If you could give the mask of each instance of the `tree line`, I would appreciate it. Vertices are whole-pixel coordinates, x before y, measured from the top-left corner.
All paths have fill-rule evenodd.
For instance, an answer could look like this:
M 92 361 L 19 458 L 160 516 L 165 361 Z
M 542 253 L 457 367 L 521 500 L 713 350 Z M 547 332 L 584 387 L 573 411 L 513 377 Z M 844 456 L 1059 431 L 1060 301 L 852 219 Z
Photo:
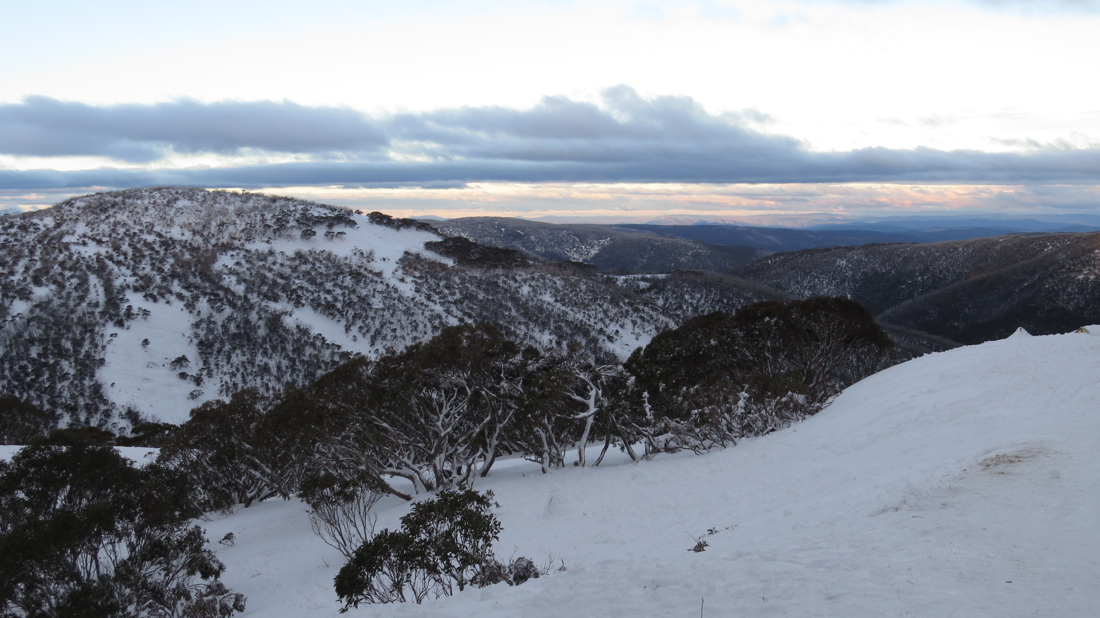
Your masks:
M 373 360 L 361 357 L 346 362 L 309 385 L 272 397 L 250 388 L 197 407 L 182 426 L 142 425 L 128 441 L 161 447 L 157 466 L 186 478 L 193 489 L 189 499 L 203 511 L 226 510 L 269 498 L 298 496 L 309 504 L 314 530 L 349 559 L 337 580 L 337 591 L 345 606 L 438 596 L 471 584 L 521 581 L 532 574 L 531 562 L 524 558 L 502 565 L 490 552 L 498 529 L 485 497 L 471 490 L 477 479 L 489 475 L 498 457 L 516 454 L 539 464 L 544 473 L 565 466 L 598 466 L 612 447 L 637 461 L 684 449 L 699 453 L 771 432 L 816 413 L 845 387 L 897 361 L 891 342 L 866 310 L 849 299 L 823 297 L 787 303 L 767 301 L 746 306 L 733 313 L 713 312 L 659 335 L 624 361 L 577 343 L 546 350 L 516 344 L 489 323 L 449 326 L 432 339 Z M 419 501 L 400 531 L 375 532 L 372 507 L 385 494 L 411 501 L 418 494 L 434 494 L 433 501 Z M 85 428 L 58 432 L 81 432 L 84 440 L 110 441 L 110 433 Z M 38 427 L 46 420 L 31 414 Z

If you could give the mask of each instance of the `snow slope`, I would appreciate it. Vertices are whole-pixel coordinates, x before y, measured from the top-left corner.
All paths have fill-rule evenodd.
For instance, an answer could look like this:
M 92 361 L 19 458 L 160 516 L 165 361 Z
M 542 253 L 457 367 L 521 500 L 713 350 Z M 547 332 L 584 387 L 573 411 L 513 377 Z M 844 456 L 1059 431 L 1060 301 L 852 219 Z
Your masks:
M 507 461 L 477 488 L 495 491 L 504 528 L 497 552 L 564 564 L 568 569 L 514 588 L 500 585 L 414 606 L 368 606 L 349 612 L 349 616 L 839 616 L 1100 616 L 1100 372 L 1100 337 L 1086 333 L 1035 337 L 1021 333 L 1008 339 L 922 357 L 882 372 L 848 389 L 820 414 L 792 428 L 705 456 L 675 455 L 633 465 L 619 458 L 596 469 L 569 468 L 544 475 L 523 461 Z M 271 617 L 337 616 L 332 580 L 343 561 L 312 534 L 300 503 L 272 501 L 206 523 L 211 540 L 233 531 L 235 546 L 212 545 L 228 567 L 224 581 L 249 597 L 247 615 Z M 407 505 L 395 499 L 382 504 L 380 527 L 394 524 Z M 693 536 L 709 541 L 705 552 L 692 553 Z

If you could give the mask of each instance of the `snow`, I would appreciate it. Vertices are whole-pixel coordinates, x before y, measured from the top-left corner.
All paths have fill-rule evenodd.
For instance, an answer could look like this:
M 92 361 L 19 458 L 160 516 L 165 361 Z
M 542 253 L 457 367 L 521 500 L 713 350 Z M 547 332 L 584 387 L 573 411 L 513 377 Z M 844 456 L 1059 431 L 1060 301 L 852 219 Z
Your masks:
M 568 568 L 513 588 L 499 585 L 417 605 L 363 606 L 348 616 L 696 616 L 1088 616 L 1100 608 L 1098 520 L 1100 516 L 1100 374 L 1100 338 L 1075 333 L 1055 336 L 1021 336 L 923 357 L 882 372 L 848 389 L 819 415 L 786 430 L 707 455 L 677 454 L 635 464 L 618 455 L 598 468 L 568 468 L 545 475 L 523 460 L 506 460 L 476 488 L 494 490 L 504 530 L 496 547 L 501 557 L 522 556 Z M 340 555 L 312 534 L 301 502 L 275 500 L 204 522 L 212 541 L 233 532 L 234 546 L 212 545 L 228 568 L 222 579 L 249 598 L 247 615 L 279 618 L 339 615 L 332 580 L 342 563 Z M 395 498 L 379 503 L 380 527 L 393 526 L 408 506 Z M 697 537 L 709 542 L 704 552 L 689 552 Z
M 198 387 L 194 382 L 178 378 L 181 371 L 194 372 L 198 367 L 199 352 L 189 339 L 192 317 L 182 304 L 151 303 L 131 296 L 126 302 L 137 310 L 145 309 L 150 312 L 148 316 L 127 322 L 127 328 L 108 327 L 105 363 L 98 372 L 98 378 L 105 386 L 105 392 L 111 400 L 123 407 L 132 406 L 146 413 L 151 419 L 180 425 L 188 419 L 190 410 L 208 400 L 217 398 L 217 380 L 210 380 L 207 388 Z M 171 361 L 184 355 L 191 361 L 188 368 L 171 369 Z M 194 399 L 190 399 L 190 394 L 197 390 L 203 392 Z M 148 338 L 149 345 L 141 345 Z
M 370 356 L 374 353 L 368 339 L 360 339 L 352 332 L 346 332 L 344 324 L 318 312 L 311 307 L 304 307 L 296 308 L 290 307 L 288 315 L 283 319 L 290 324 L 300 324 L 309 328 L 312 332 L 320 335 L 325 338 L 328 342 L 337 344 L 343 349 L 366 356 Z
M 138 296 L 126 300 L 136 310 L 143 308 L 151 312 L 149 317 L 128 321 L 125 329 L 108 327 L 105 333 L 107 344 L 104 364 L 96 374 L 109 399 L 123 408 L 131 406 L 155 420 L 177 424 L 187 421 L 191 409 L 218 397 L 221 376 L 208 377 L 202 385 L 178 377 L 181 370 L 192 373 L 200 368 L 200 356 L 192 340 L 192 323 L 196 317 L 180 304 L 149 302 Z M 273 251 L 291 254 L 298 251 L 327 251 L 343 258 L 357 254 L 374 255 L 370 267 L 382 273 L 390 283 L 409 295 L 416 295 L 413 284 L 404 282 L 395 271 L 405 252 L 418 253 L 424 257 L 452 264 L 450 260 L 426 250 L 423 243 L 440 239 L 436 234 L 413 229 L 399 230 L 371 223 L 365 215 L 350 215 L 357 224 L 356 228 L 334 228 L 344 236 L 328 239 L 321 233 L 311 239 L 281 239 L 270 242 L 257 242 L 246 245 L 244 250 Z M 287 305 L 285 309 L 293 313 L 285 319 L 288 324 L 300 323 L 346 350 L 371 356 L 374 351 L 366 340 L 356 341 L 341 323 L 309 307 L 297 308 Z M 184 355 L 192 362 L 186 369 L 171 369 L 170 362 Z M 177 225 L 169 235 L 180 238 L 190 237 L 192 233 Z M 235 258 L 234 252 L 228 252 L 219 259 L 219 267 L 223 268 Z M 72 236 L 72 243 L 88 230 L 82 222 Z M 82 245 L 76 248 L 86 253 L 94 248 Z M 232 287 L 237 284 L 230 278 L 226 281 Z M 144 339 L 149 339 L 149 346 L 141 345 Z M 182 200 L 177 206 L 187 206 Z
M 358 226 L 354 228 L 334 228 L 334 231 L 344 232 L 344 236 L 327 240 L 321 233 L 310 239 L 282 239 L 269 243 L 251 243 L 247 248 L 265 250 L 270 247 L 274 251 L 292 254 L 298 251 L 323 250 L 341 257 L 350 257 L 358 250 L 367 253 L 373 252 L 374 261 L 371 265 L 389 279 L 393 279 L 398 262 L 406 252 L 417 253 L 424 257 L 453 265 L 453 261 L 426 250 L 423 245 L 427 242 L 437 241 L 441 238 L 433 233 L 409 228 L 398 230 L 385 226 L 372 224 L 366 216 L 357 213 L 351 216 Z

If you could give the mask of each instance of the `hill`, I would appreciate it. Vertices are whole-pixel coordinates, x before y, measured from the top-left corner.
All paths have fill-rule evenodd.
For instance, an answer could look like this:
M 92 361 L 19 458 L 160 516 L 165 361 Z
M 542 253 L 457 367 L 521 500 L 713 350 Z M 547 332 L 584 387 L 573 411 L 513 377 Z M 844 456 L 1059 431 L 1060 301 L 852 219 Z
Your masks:
M 126 425 L 147 418 L 180 423 L 193 406 L 252 386 L 267 394 L 309 382 L 356 354 L 373 356 L 433 337 L 445 326 L 467 322 L 493 322 L 509 339 L 546 349 L 574 342 L 623 357 L 658 333 L 693 316 L 787 295 L 730 276 L 685 274 L 662 277 L 610 277 L 578 264 L 551 262 L 444 237 L 428 225 L 375 213 L 368 215 L 288 198 L 195 189 L 164 188 L 99 194 L 75 198 L 45 210 L 0 218 L 0 381 L 0 396 L 14 397 L 61 416 L 61 424 Z
M 731 272 L 801 298 L 822 295 L 842 296 L 860 302 L 883 321 L 965 343 L 976 343 L 1004 337 L 1022 326 L 1039 335 L 1066 332 L 1080 324 L 1100 322 L 1100 233 L 1064 233 L 1060 234 L 1017 234 L 990 238 L 922 244 L 841 247 L 773 255 Z
M 554 617 L 573 613 L 611 617 L 704 616 L 1051 615 L 1089 616 L 1100 602 L 1095 586 L 1095 514 L 1100 507 L 1100 418 L 1093 412 L 1100 388 L 1094 368 L 1100 359 L 1100 338 L 1083 334 L 1032 337 L 1022 334 L 1007 339 L 926 356 L 886 370 L 848 388 L 826 409 L 801 424 L 703 456 L 682 454 L 631 464 L 622 457 L 596 468 L 567 468 L 540 475 L 537 464 L 505 459 L 476 488 L 493 490 L 503 528 L 497 551 L 566 567 L 514 588 L 502 584 L 416 605 L 369 606 L 348 612 L 350 616 L 509 616 Z M 295 618 L 339 615 L 331 581 L 342 563 L 339 553 L 313 535 L 302 503 L 271 500 L 206 523 L 210 539 L 234 533 L 234 546 L 212 545 L 228 567 L 224 581 L 250 598 L 246 615 Z M 394 498 L 379 503 L 380 527 L 393 527 L 410 506 Z M 698 539 L 708 541 L 704 552 L 691 552 Z
M 634 229 L 630 226 L 609 226 L 578 224 L 555 224 L 500 217 L 472 217 L 431 223 L 443 234 L 467 238 L 480 244 L 509 248 L 547 259 L 580 262 L 594 265 L 601 271 L 622 271 L 635 273 L 692 270 L 724 272 L 770 253 L 769 251 L 746 246 L 727 246 L 735 243 L 715 244 L 656 234 L 644 229 Z

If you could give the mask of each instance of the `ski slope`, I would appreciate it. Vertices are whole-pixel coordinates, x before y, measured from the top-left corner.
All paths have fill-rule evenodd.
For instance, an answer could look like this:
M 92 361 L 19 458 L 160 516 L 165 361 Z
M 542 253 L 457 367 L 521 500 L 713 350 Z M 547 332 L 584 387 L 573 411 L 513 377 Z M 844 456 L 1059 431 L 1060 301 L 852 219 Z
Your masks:
M 1100 608 L 1100 337 L 1079 333 L 1040 337 L 1019 333 L 1007 339 L 926 356 L 882 372 L 848 389 L 820 414 L 792 428 L 703 456 L 680 454 L 634 464 L 620 457 L 595 469 L 568 468 L 543 475 L 525 461 L 505 460 L 477 488 L 494 490 L 504 531 L 496 548 L 499 556 L 525 556 L 567 568 L 514 588 L 500 585 L 416 605 L 367 606 L 349 611 L 348 616 L 556 617 L 775 616 L 1096 616 Z M 212 541 L 233 532 L 234 546 L 212 545 L 226 564 L 225 583 L 248 596 L 248 615 L 281 618 L 339 615 L 332 581 L 343 560 L 310 531 L 307 516 L 299 502 L 270 501 L 205 523 Z M 397 499 L 383 501 L 379 526 L 392 526 L 408 506 Z M 691 552 L 696 537 L 709 543 L 704 552 Z

